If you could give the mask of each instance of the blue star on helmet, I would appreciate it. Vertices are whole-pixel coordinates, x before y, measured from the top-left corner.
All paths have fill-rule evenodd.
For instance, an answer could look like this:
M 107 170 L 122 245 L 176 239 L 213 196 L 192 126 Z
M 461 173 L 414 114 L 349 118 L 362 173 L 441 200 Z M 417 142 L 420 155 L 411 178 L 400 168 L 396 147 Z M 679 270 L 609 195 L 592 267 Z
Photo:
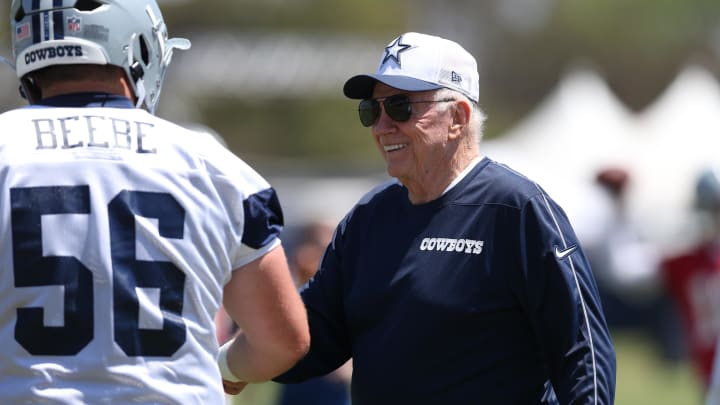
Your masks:
M 381 64 L 382 66 L 386 63 L 391 59 L 395 61 L 399 67 L 401 66 L 400 55 L 403 52 L 411 48 L 411 45 L 402 43 L 402 35 L 393 42 L 385 48 L 385 55 Z

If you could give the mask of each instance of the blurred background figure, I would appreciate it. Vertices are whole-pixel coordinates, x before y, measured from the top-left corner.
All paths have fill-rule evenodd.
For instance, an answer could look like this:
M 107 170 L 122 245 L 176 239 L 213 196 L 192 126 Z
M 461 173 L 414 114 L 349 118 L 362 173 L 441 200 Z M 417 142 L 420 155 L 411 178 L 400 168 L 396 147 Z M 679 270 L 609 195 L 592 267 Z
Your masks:
M 292 249 L 290 256 L 290 267 L 295 281 L 298 288 L 302 287 L 307 281 L 315 275 L 324 252 L 332 237 L 334 228 L 329 221 L 318 220 L 314 220 L 303 226 L 297 231 L 296 244 Z
M 352 362 L 348 361 L 347 363 L 328 375 L 297 384 L 285 384 L 280 386 L 280 392 L 277 405 L 350 405 L 349 385 L 352 372 Z M 297 244 L 289 249 L 290 268 L 297 286 L 300 288 L 308 282 L 315 274 L 326 248 L 333 236 L 334 228 L 329 221 L 315 220 L 301 227 L 298 232 Z
M 699 175 L 696 185 L 694 206 L 700 232 L 700 237 L 696 245 L 686 252 L 666 259 L 662 266 L 662 274 L 666 288 L 680 312 L 682 321 L 682 328 L 692 363 L 704 387 L 708 388 L 720 327 L 720 181 L 717 170 L 706 170 Z
M 602 303 L 611 332 L 622 330 L 638 331 L 648 335 L 659 347 L 665 359 L 676 361 L 682 357 L 682 344 L 677 333 L 677 319 L 671 302 L 662 288 L 659 273 L 661 255 L 657 246 L 640 232 L 640 227 L 632 220 L 628 210 L 627 197 L 631 179 L 630 171 L 622 167 L 612 166 L 599 170 L 594 179 L 599 191 L 598 199 L 600 211 L 593 226 L 593 235 L 585 234 L 586 250 L 598 283 Z

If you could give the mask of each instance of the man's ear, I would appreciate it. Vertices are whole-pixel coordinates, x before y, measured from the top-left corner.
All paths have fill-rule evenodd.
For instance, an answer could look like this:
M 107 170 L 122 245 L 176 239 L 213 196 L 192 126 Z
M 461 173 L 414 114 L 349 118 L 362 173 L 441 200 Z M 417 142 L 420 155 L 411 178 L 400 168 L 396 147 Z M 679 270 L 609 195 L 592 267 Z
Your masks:
M 470 118 L 472 113 L 472 107 L 466 99 L 461 97 L 456 101 L 453 104 L 450 109 L 452 121 L 450 127 L 450 137 L 459 137 L 463 133 L 465 128 L 469 125 Z

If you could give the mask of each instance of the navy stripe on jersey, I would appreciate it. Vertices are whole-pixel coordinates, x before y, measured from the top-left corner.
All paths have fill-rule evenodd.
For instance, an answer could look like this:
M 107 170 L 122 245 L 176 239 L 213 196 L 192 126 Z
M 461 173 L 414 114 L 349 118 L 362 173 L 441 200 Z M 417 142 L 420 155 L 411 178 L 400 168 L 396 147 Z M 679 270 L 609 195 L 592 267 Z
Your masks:
M 284 223 L 283 216 L 279 200 L 277 194 L 273 188 L 268 188 L 250 196 L 244 201 L 245 227 L 242 238 L 242 243 L 254 249 L 259 249 L 267 244 L 280 234 Z
M 32 17 L 32 27 L 33 43 L 36 44 L 41 42 L 41 15 L 39 14 L 34 14 Z M 39 0 L 37 1 L 39 4 Z
M 54 34 L 53 38 L 57 40 L 60 39 L 64 39 L 65 35 L 65 30 L 63 20 L 63 11 L 59 10 L 53 12 L 53 28 Z M 56 8 L 62 8 L 62 0 L 54 0 L 53 5 Z

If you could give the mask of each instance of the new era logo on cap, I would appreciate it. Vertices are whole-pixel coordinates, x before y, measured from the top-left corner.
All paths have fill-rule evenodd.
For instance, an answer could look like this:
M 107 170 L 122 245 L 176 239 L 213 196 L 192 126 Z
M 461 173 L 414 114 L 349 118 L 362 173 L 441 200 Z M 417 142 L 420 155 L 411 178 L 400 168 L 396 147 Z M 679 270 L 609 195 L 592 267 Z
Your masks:
M 457 73 L 453 71 L 452 73 L 451 71 L 451 81 L 454 82 L 461 83 L 462 81 L 462 76 Z
M 397 37 L 385 47 L 376 74 L 355 75 L 345 83 L 344 92 L 347 97 L 357 99 L 371 98 L 374 84 L 378 81 L 392 87 L 407 91 L 423 91 L 447 88 L 459 91 L 475 102 L 479 100 L 479 76 L 477 70 L 477 64 L 473 56 L 455 42 L 435 36 L 411 32 Z

